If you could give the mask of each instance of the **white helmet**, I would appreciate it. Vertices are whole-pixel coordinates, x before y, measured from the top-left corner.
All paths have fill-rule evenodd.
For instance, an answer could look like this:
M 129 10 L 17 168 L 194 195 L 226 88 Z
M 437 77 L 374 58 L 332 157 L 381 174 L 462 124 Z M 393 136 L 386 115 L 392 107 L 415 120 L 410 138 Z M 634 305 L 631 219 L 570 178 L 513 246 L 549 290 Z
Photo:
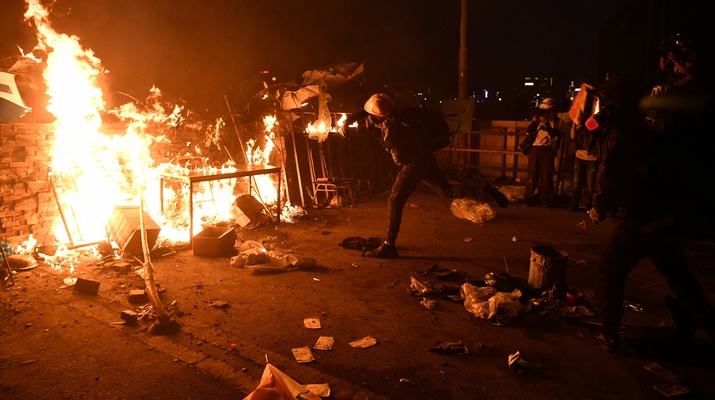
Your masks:
M 555 108 L 556 104 L 553 98 L 544 98 L 540 104 L 538 108 L 540 109 L 549 110 Z
M 364 110 L 370 114 L 378 117 L 383 118 L 389 116 L 393 112 L 394 108 L 394 103 L 392 99 L 386 94 L 382 93 L 378 93 L 371 96 L 367 101 L 364 106 Z

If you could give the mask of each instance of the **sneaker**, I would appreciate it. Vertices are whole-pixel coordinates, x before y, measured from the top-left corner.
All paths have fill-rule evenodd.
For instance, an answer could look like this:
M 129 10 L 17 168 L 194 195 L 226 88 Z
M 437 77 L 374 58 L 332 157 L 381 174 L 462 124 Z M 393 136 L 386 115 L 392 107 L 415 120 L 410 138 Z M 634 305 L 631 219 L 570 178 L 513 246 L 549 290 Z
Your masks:
M 604 350 L 608 352 L 616 353 L 620 352 L 620 348 L 619 344 L 618 337 L 610 338 L 604 335 L 601 330 L 591 332 L 591 336 L 594 341 Z
M 398 258 L 399 255 L 394 244 L 391 245 L 384 243 L 377 248 L 363 253 L 362 257 L 386 258 Z

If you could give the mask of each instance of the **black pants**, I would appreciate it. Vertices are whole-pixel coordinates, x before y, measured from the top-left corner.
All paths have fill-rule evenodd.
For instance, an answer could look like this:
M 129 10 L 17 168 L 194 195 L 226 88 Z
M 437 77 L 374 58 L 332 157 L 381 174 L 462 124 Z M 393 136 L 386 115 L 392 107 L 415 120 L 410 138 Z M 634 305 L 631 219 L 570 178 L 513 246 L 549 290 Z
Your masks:
M 550 203 L 555 169 L 555 153 L 552 147 L 548 146 L 533 146 L 530 151 L 528 157 L 528 174 L 525 185 L 525 198 L 529 200 L 533 199 L 534 193 L 538 188 L 538 198 L 543 206 Z
M 599 269 L 600 279 L 600 310 L 604 325 L 604 336 L 611 338 L 616 338 L 623 314 L 624 288 L 626 278 L 643 258 L 648 257 L 665 279 L 670 289 L 679 301 L 688 307 L 694 319 L 702 324 L 709 334 L 715 333 L 715 311 L 701 286 L 690 271 L 685 258 L 682 239 L 676 236 L 661 232 L 653 233 L 643 233 L 643 227 L 620 221 L 612 233 Z
M 435 156 L 431 156 L 412 164 L 406 164 L 402 166 L 391 189 L 390 196 L 388 200 L 388 226 L 386 240 L 389 243 L 394 244 L 399 232 L 400 228 L 403 210 L 408 198 L 414 191 L 420 182 L 424 182 L 433 190 L 442 196 L 451 199 L 456 198 L 455 192 L 452 187 L 448 182 L 446 175 L 439 168 Z

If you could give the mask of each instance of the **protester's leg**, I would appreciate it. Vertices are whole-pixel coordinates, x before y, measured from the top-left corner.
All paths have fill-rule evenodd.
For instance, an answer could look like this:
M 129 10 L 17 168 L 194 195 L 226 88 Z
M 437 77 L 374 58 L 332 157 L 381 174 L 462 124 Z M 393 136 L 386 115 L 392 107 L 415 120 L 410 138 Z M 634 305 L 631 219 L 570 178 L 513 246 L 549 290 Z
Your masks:
M 570 209 L 574 211 L 578 210 L 583 192 L 584 192 L 584 183 L 583 176 L 585 172 L 585 161 L 576 157 L 574 159 L 573 177 L 571 198 L 570 201 Z
M 527 170 L 528 174 L 525 181 L 525 196 L 524 198 L 527 205 L 533 204 L 533 199 L 535 190 L 539 175 L 537 160 L 537 146 L 531 149 L 529 153 L 528 158 Z
M 709 335 L 715 335 L 715 310 L 699 282 L 693 275 L 686 261 L 684 251 L 681 240 L 668 235 L 659 235 L 650 244 L 648 254 L 656 267 L 665 278 L 666 282 L 678 301 L 687 308 L 685 320 L 675 321 L 679 329 L 684 329 L 687 336 L 691 336 L 696 327 L 687 321 L 692 314 L 693 319 L 702 325 Z M 673 315 L 674 319 L 679 316 Z
M 595 190 L 596 175 L 598 167 L 598 162 L 594 160 L 595 161 L 587 161 L 585 165 L 586 172 L 585 177 L 586 179 L 585 192 L 584 196 L 587 200 L 586 208 L 589 209 L 592 207 L 592 197 Z
M 643 256 L 639 238 L 635 230 L 620 222 L 612 232 L 599 269 L 599 309 L 603 324 L 602 335 L 607 344 L 617 344 L 618 332 L 623 314 L 624 288 L 626 278 L 635 267 Z
M 540 146 L 538 153 L 537 151 L 539 176 L 538 179 L 538 197 L 540 200 L 542 205 L 547 206 L 551 204 L 551 198 L 553 182 L 553 178 L 555 174 L 554 155 L 554 150 L 550 147 L 544 146 Z
M 435 192 L 441 196 L 448 199 L 454 199 L 460 197 L 464 197 L 464 190 L 458 192 L 453 185 L 449 184 L 447 176 L 438 166 L 436 159 L 433 154 L 431 158 L 426 160 L 419 165 L 420 173 L 422 181 Z

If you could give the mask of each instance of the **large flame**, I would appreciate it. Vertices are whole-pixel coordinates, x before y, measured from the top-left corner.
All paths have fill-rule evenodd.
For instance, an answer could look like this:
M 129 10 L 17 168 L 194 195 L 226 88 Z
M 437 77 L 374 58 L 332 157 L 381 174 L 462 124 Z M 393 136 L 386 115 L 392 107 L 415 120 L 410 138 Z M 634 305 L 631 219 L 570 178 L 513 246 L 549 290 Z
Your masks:
M 107 72 L 91 50 L 83 49 L 77 37 L 55 32 L 51 26 L 48 12 L 38 0 L 26 0 L 27 6 L 25 20 L 36 26 L 38 43 L 34 51 L 43 52 L 46 65 L 43 75 L 50 98 L 47 109 L 55 116 L 55 148 L 51 163 L 51 178 L 56 191 L 61 212 L 55 227 L 55 234 L 60 242 L 94 241 L 106 238 L 106 226 L 116 205 L 140 205 L 140 199 L 144 199 L 145 209 L 162 228 L 161 235 L 165 238 L 184 241 L 188 239 L 188 206 L 182 207 L 183 225 L 170 224 L 160 211 L 159 192 L 159 175 L 168 169 L 228 169 L 232 167 L 208 165 L 197 147 L 183 155 L 204 162 L 190 167 L 175 165 L 156 165 L 150 154 L 150 146 L 157 141 L 169 141 L 155 131 L 149 134 L 152 125 L 175 127 L 182 122 L 182 106 L 165 107 L 161 101 L 161 90 L 152 87 L 146 106 L 140 110 L 131 102 L 109 112 L 128 124 L 125 132 L 103 132 L 101 113 L 106 109 L 99 81 Z M 210 219 L 230 219 L 229 207 L 235 197 L 236 179 L 229 182 L 202 182 L 195 191 L 195 203 L 203 205 L 194 208 L 195 227 Z M 273 149 L 275 119 L 266 121 L 265 149 L 252 144 L 248 159 L 257 164 L 267 164 Z M 277 195 L 274 182 L 267 176 L 259 176 L 257 182 L 267 178 L 269 182 L 260 183 L 260 194 L 264 202 L 276 202 Z M 218 137 L 223 123 L 220 119 L 210 129 L 213 136 Z M 188 198 L 188 184 L 172 196 Z

